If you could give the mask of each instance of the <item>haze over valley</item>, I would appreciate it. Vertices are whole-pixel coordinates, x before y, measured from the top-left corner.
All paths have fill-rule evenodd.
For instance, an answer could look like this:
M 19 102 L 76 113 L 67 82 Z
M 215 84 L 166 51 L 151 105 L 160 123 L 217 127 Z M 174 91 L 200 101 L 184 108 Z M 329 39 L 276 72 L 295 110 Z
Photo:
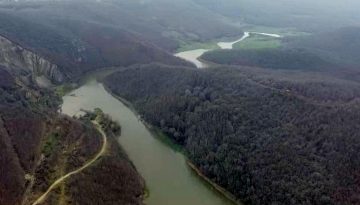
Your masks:
M 299 205 L 360 205 L 360 13 L 360 2 L 353 0 L 281 0 L 275 1 L 253 0 L 0 0 L 0 205 L 218 205 Z

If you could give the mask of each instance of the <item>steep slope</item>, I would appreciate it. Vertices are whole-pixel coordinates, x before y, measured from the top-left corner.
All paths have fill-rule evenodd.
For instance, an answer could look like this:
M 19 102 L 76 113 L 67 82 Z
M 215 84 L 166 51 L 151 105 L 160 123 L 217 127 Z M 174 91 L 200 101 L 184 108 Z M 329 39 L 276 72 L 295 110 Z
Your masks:
M 237 28 L 228 24 L 224 17 L 194 3 L 190 0 L 179 0 L 175 1 L 163 0 L 104 0 L 100 1 L 92 0 L 76 0 L 70 1 L 66 0 L 54 1 L 30 1 L 26 3 L 20 2 L 4 6 L 2 10 L 6 11 L 10 11 L 19 16 L 25 16 L 36 21 L 50 25 L 49 22 L 55 23 L 59 20 L 64 20 L 63 13 L 66 12 L 68 19 L 91 22 L 116 27 L 124 30 L 133 32 L 167 50 L 173 50 L 178 46 L 178 41 L 189 40 L 207 40 L 228 35 L 237 36 L 241 31 Z M 44 19 L 43 16 L 52 17 Z
M 7 71 L 0 69 L 1 78 L 0 93 L 0 128 L 1 154 L 0 160 L 2 171 L 0 178 L 0 198 L 1 204 L 20 204 L 27 185 L 26 174 L 32 172 L 35 166 L 35 161 L 38 160 L 39 155 L 38 150 L 43 130 L 44 122 L 40 120 L 40 116 L 33 113 L 25 108 L 29 106 L 22 94 L 22 92 L 17 89 L 14 83 L 14 79 Z
M 33 85 L 27 86 L 21 83 L 17 76 L 13 77 L 5 68 L 0 68 L 0 164 L 1 168 L 0 183 L 0 205 L 30 205 L 39 196 L 43 194 L 54 180 L 66 173 L 76 169 L 84 164 L 96 154 L 100 148 L 102 137 L 88 122 L 76 120 L 69 117 L 59 115 L 57 111 L 59 104 L 59 99 L 49 91 L 41 89 Z M 107 132 L 109 143 L 106 152 L 106 156 L 100 159 L 86 172 L 82 173 L 78 176 L 70 178 L 66 183 L 61 185 L 58 190 L 54 190 L 43 204 L 53 204 L 57 203 L 76 204 L 88 203 L 88 198 L 92 196 L 91 203 L 100 204 L 142 204 L 141 198 L 144 188 L 144 182 L 118 144 L 114 134 Z M 76 181 L 79 179 L 86 180 L 86 184 Z M 100 183 L 95 181 L 101 179 Z M 90 191 L 93 195 L 89 196 Z
M 4 55 L 13 56 L 18 59 L 8 59 L 2 58 L 2 64 L 9 64 L 9 60 L 16 60 L 18 65 L 25 66 L 31 68 L 31 63 L 26 62 L 32 60 L 23 60 L 24 55 L 29 55 L 28 52 L 24 53 L 18 52 L 22 49 L 16 51 L 10 50 L 21 46 L 23 50 L 32 51 L 48 68 L 46 74 L 54 77 L 53 81 L 58 82 L 78 76 L 86 72 L 103 67 L 118 66 L 125 66 L 138 63 L 161 62 L 165 63 L 182 65 L 187 63 L 173 56 L 162 49 L 132 33 L 116 28 L 100 25 L 99 24 L 73 20 L 57 20 L 58 23 L 50 22 L 45 25 L 28 19 L 15 14 L 14 9 L 6 12 L 0 12 L 0 33 L 12 42 L 4 41 L 2 50 L 5 51 Z M 43 73 L 41 67 L 39 74 Z M 45 15 L 41 18 L 47 18 Z
M 0 65 L 2 65 L 6 68 L 11 72 L 15 74 L 23 77 L 23 79 L 27 78 L 33 82 L 28 83 L 34 83 L 41 84 L 40 79 L 43 77 L 55 83 L 59 83 L 64 82 L 65 78 L 64 74 L 60 70 L 57 65 L 53 64 L 47 60 L 40 56 L 29 50 L 25 49 L 19 45 L 17 45 L 4 37 L 0 37 Z

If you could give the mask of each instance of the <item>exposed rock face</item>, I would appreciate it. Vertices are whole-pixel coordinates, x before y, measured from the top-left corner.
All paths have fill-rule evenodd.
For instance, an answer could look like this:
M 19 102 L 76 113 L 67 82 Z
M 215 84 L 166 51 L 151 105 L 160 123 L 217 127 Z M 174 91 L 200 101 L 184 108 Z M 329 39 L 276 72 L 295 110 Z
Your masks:
M 26 49 L 16 44 L 4 37 L 0 36 L 0 64 L 7 68 L 11 72 L 15 72 L 22 76 L 31 75 L 31 76 L 35 83 L 38 76 L 47 79 L 53 83 L 61 83 L 65 80 L 65 76 L 60 70 L 58 66 L 54 64 L 42 57 L 29 50 Z

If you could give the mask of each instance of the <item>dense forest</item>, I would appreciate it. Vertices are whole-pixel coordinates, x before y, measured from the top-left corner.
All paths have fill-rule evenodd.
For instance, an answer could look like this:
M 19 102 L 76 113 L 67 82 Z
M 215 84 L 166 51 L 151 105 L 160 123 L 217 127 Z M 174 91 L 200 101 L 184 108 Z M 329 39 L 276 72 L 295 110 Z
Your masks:
M 345 67 L 355 68 L 358 69 L 359 67 L 360 60 L 357 55 L 360 51 L 360 27 L 357 26 L 348 27 L 344 27 L 329 31 L 317 33 L 313 35 L 294 38 L 286 39 L 286 47 L 293 48 L 300 48 L 315 53 L 323 58 L 341 65 Z
M 251 66 L 267 68 L 278 69 L 303 70 L 312 70 L 312 71 L 328 69 L 332 68 L 334 66 L 317 56 L 311 53 L 304 50 L 298 49 L 268 48 L 270 49 L 245 49 L 223 50 L 218 50 L 210 52 L 205 53 L 201 58 L 207 61 L 213 62 L 218 64 L 239 65 Z
M 205 175 L 234 194 L 247 204 L 359 204 L 359 178 L 360 162 L 357 156 L 360 149 L 358 132 L 360 120 L 359 103 L 343 104 L 322 104 L 314 103 L 311 98 L 305 98 L 293 93 L 280 90 L 262 84 L 249 78 L 243 69 L 228 68 L 224 67 L 201 70 L 179 67 L 173 67 L 157 64 L 145 66 L 135 66 L 107 77 L 105 81 L 106 86 L 116 94 L 132 102 L 145 120 L 159 128 L 177 143 L 183 146 L 190 160 L 196 164 Z M 335 88 L 329 87 L 328 93 Z

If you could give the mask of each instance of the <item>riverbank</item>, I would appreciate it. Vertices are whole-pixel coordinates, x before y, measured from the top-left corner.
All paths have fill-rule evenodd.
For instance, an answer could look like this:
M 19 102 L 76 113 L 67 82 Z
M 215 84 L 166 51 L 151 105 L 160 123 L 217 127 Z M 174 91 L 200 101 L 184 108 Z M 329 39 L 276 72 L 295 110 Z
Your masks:
M 252 31 L 245 31 L 242 36 L 235 40 L 231 41 L 219 41 L 216 46 L 208 47 L 207 44 L 195 44 L 192 50 L 188 50 L 180 49 L 183 51 L 173 54 L 175 56 L 192 63 L 198 68 L 207 68 L 212 66 L 211 61 L 210 63 L 201 58 L 204 54 L 212 51 L 221 50 L 231 50 L 237 48 L 258 49 L 271 47 L 269 48 L 277 47 L 281 45 L 281 41 L 280 39 L 284 36 L 277 34 Z M 262 38 L 256 38 L 256 36 L 260 36 Z M 246 44 L 242 45 L 244 42 L 248 42 Z M 197 45 L 200 47 L 195 47 Z
M 199 177 L 206 183 L 209 185 L 216 191 L 232 202 L 233 204 L 238 205 L 243 205 L 242 203 L 237 200 L 235 196 L 225 189 L 216 183 L 214 182 L 202 173 L 199 168 L 194 165 L 190 160 L 185 150 L 182 146 L 178 145 L 172 141 L 170 137 L 169 137 L 159 129 L 156 127 L 145 121 L 146 120 L 139 119 L 152 134 L 162 142 L 176 151 L 179 152 L 185 156 L 186 160 L 186 165 Z M 135 116 L 140 116 L 133 105 L 128 101 L 112 92 L 104 83 L 103 85 L 105 90 L 115 98 L 119 100 L 133 112 L 137 115 Z
M 222 194 L 227 198 L 233 202 L 234 204 L 239 205 L 244 205 L 240 202 L 239 202 L 235 196 L 224 188 L 219 185 L 218 184 L 214 182 L 202 173 L 200 169 L 189 160 L 188 159 L 187 164 L 196 174 L 210 185 L 217 191 Z
M 75 113 L 78 113 L 80 109 L 91 110 L 98 108 L 102 109 L 104 113 L 109 114 L 113 120 L 118 121 L 122 127 L 122 137 L 115 140 L 122 146 L 132 162 L 145 181 L 150 194 L 143 202 L 148 205 L 162 205 L 166 204 L 179 205 L 197 205 L 201 204 L 212 205 L 235 205 L 232 201 L 228 199 L 217 191 L 213 189 L 192 170 L 189 167 L 186 163 L 187 159 L 184 154 L 175 150 L 168 144 L 163 141 L 152 131 L 152 127 L 142 120 L 130 103 L 113 95 L 107 91 L 103 85 L 96 80 L 97 76 L 91 76 L 86 83 L 63 98 L 63 103 L 62 110 L 71 116 Z M 168 139 L 164 135 L 164 139 Z
M 114 72 L 118 71 L 122 69 L 125 69 L 125 67 L 117 67 L 114 66 L 110 67 L 105 67 L 97 68 L 97 69 L 85 72 L 80 76 L 74 78 L 70 81 L 57 86 L 53 87 L 54 91 L 59 97 L 63 97 L 68 94 L 85 84 L 92 76 L 95 76 L 100 80 L 108 75 L 109 75 Z

